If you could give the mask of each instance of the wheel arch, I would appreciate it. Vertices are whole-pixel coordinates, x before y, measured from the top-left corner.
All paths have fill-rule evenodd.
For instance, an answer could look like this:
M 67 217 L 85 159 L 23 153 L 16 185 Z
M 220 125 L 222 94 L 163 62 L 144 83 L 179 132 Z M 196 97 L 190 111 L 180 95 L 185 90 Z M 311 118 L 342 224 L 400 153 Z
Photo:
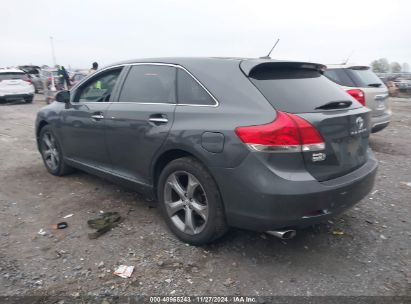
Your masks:
M 37 144 L 39 144 L 39 139 L 40 133 L 43 127 L 44 127 L 49 124 L 46 120 L 41 120 L 38 124 L 38 126 L 36 132 L 36 136 Z
M 214 181 L 215 185 L 210 188 L 212 197 L 216 197 L 216 199 L 212 213 L 207 217 L 207 223 L 211 218 L 212 223 L 207 225 L 204 229 L 200 231 L 199 238 L 195 238 L 196 234 L 192 235 L 186 234 L 172 222 L 171 218 L 166 210 L 166 204 L 159 202 L 159 208 L 166 220 L 167 225 L 176 236 L 185 242 L 195 245 L 201 245 L 213 241 L 223 235 L 228 229 L 226 213 L 224 201 L 220 188 L 208 166 L 206 160 L 202 161 L 201 156 L 199 157 L 188 151 L 177 148 L 164 151 L 156 160 L 153 167 L 155 179 L 153 181 L 154 185 L 155 199 L 158 200 L 157 193 L 161 196 L 164 196 L 161 191 L 156 191 L 162 171 L 171 162 L 182 157 L 189 157 L 193 159 L 193 161 L 186 159 L 186 163 L 191 163 L 191 166 L 195 165 L 194 160 L 199 163 L 195 166 L 197 173 L 199 170 L 199 174 L 208 172 L 210 174 L 207 178 L 208 183 L 210 183 L 210 177 Z M 180 162 L 180 166 L 184 163 Z M 201 163 L 201 167 L 197 165 Z M 173 170 L 168 171 L 173 173 Z M 173 168 L 176 170 L 177 166 Z M 217 199 L 217 195 L 220 197 Z
M 207 168 L 206 162 L 196 155 L 186 150 L 179 148 L 174 148 L 163 152 L 156 159 L 153 163 L 152 170 L 152 177 L 153 189 L 154 189 L 153 193 L 155 198 L 157 199 L 157 188 L 160 175 L 162 171 L 167 165 L 169 163 L 174 160 L 184 157 L 190 157 L 194 159 L 200 163 Z M 219 188 L 215 178 L 210 170 L 207 170 L 212 177 L 216 183 L 217 187 Z M 219 189 L 220 194 L 221 196 L 221 192 Z

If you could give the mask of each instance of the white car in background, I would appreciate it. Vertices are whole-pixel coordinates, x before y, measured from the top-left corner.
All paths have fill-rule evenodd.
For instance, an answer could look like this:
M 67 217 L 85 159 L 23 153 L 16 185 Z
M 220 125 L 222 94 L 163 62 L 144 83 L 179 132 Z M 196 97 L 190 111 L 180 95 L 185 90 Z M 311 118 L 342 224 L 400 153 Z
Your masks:
M 371 117 L 371 128 L 372 132 L 377 132 L 385 128 L 390 122 L 392 113 L 390 107 L 388 99 L 388 90 L 384 83 L 371 70 L 369 66 L 349 65 L 345 64 L 341 65 L 337 65 L 329 64 L 323 75 L 338 84 L 348 93 L 362 104 L 372 110 Z
M 31 103 L 33 100 L 35 89 L 32 83 L 30 78 L 22 70 L 16 69 L 0 69 L 0 100 L 8 101 L 13 100 L 18 100 L 23 99 L 26 103 Z

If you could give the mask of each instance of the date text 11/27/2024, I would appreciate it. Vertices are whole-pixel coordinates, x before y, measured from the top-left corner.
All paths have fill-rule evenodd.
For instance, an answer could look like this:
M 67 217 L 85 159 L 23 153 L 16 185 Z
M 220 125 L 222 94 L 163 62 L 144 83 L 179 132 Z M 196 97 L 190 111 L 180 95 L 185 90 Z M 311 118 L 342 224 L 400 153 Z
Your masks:
M 194 297 L 188 296 L 155 296 L 150 298 L 150 303 L 257 303 L 257 297 L 239 296 L 192 296 Z

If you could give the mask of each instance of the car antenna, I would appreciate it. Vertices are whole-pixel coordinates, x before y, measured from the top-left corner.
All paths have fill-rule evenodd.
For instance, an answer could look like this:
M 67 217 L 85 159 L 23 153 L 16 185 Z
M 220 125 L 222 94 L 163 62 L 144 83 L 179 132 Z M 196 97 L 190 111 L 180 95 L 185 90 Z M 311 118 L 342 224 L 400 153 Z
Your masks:
M 352 50 L 348 57 L 346 59 L 343 63 L 343 65 L 345 65 L 349 62 L 348 61 L 351 57 L 354 52 L 354 50 Z
M 272 52 L 277 45 L 280 40 L 279 38 L 278 38 L 274 45 L 271 49 L 270 52 L 265 56 L 259 58 L 262 59 L 271 59 L 270 55 L 271 55 Z

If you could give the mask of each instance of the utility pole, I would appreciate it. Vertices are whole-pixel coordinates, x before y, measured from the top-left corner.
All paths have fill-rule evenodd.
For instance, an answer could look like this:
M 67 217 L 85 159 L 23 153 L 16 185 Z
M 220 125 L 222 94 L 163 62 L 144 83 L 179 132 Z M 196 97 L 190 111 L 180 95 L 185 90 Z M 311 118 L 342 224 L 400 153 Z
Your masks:
M 56 59 L 54 45 L 53 41 L 53 37 L 51 35 L 50 37 L 51 51 L 52 53 L 53 67 L 56 65 Z

